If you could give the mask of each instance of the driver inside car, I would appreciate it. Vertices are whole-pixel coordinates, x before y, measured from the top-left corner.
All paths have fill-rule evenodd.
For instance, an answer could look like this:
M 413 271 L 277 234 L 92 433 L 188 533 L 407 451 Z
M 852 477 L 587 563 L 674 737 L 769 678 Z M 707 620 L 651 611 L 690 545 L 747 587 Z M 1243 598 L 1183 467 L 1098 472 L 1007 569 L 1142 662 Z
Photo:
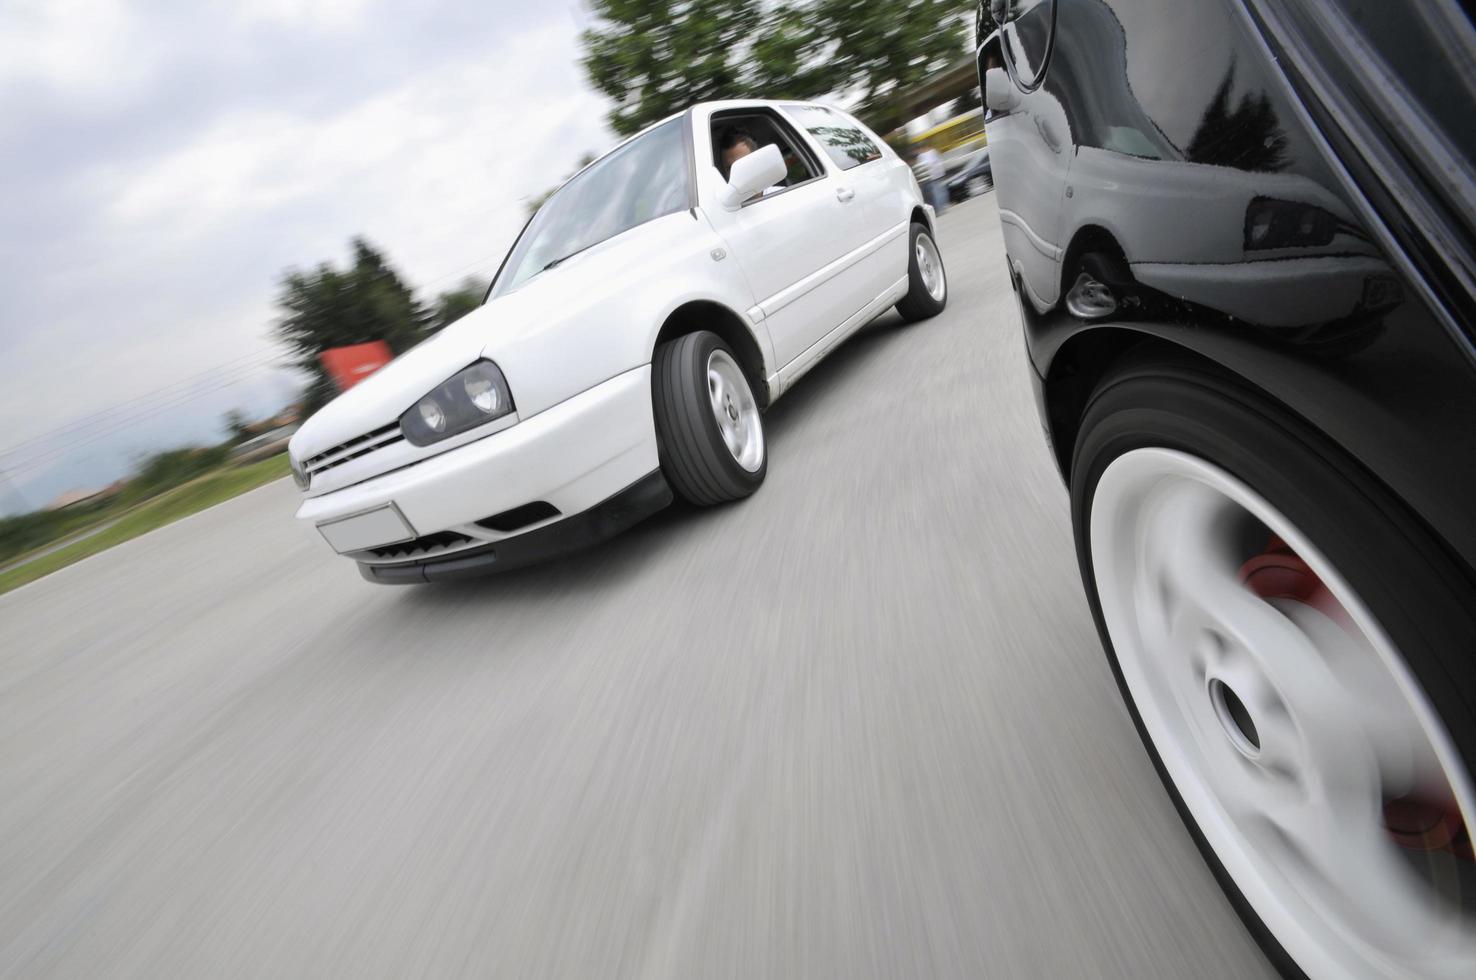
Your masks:
M 731 168 L 736 161 L 759 149 L 758 141 L 746 130 L 738 127 L 731 127 L 722 132 L 718 143 L 721 173 L 725 181 L 730 179 Z M 778 183 L 755 195 L 748 200 L 754 200 L 783 189 L 785 183 Z

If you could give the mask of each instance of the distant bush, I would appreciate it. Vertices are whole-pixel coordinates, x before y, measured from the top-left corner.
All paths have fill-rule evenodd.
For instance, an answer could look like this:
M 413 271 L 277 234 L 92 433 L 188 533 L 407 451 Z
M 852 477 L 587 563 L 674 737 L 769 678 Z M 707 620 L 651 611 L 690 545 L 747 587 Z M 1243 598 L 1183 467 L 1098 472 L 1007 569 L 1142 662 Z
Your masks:
M 59 511 L 39 511 L 0 519 L 0 564 L 5 564 L 11 559 L 27 553 L 59 539 L 92 522 L 98 512 L 107 506 L 106 502 L 82 503 Z
M 38 511 L 0 519 L 0 564 L 67 537 L 108 517 L 111 512 L 121 510 L 165 492 L 221 467 L 227 462 L 231 446 L 229 442 L 211 447 L 185 447 L 154 454 L 139 461 L 133 476 L 120 494 L 100 500 L 79 503 L 54 511 Z
M 223 465 L 229 456 L 229 443 L 207 448 L 188 447 L 161 452 L 145 458 L 139 465 L 123 494 L 124 501 L 142 500 L 178 486 Z

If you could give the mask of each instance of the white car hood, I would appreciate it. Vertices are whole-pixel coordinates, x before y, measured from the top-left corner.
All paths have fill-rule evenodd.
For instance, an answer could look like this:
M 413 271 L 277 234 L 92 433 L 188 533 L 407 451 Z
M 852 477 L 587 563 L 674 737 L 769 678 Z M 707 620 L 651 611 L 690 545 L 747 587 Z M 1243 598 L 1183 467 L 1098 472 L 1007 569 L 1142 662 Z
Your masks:
M 547 322 L 550 304 L 559 302 L 550 287 L 558 279 L 553 270 L 512 293 L 498 298 L 472 312 L 400 356 L 329 403 L 306 422 L 293 439 L 292 446 L 299 459 L 308 458 L 392 422 L 427 393 L 461 369 L 485 356 L 494 331 L 498 340 L 509 342 Z
M 685 211 L 656 219 L 580 253 L 483 306 L 396 359 L 325 406 L 301 427 L 290 444 L 295 458 L 305 460 L 392 423 L 426 393 L 483 356 L 497 363 L 505 376 L 520 418 L 525 418 L 606 379 L 649 361 L 649 342 L 665 315 L 655 301 L 677 303 L 715 263 L 708 253 L 719 243 L 704 223 Z M 735 297 L 730 306 L 746 310 L 752 299 Z

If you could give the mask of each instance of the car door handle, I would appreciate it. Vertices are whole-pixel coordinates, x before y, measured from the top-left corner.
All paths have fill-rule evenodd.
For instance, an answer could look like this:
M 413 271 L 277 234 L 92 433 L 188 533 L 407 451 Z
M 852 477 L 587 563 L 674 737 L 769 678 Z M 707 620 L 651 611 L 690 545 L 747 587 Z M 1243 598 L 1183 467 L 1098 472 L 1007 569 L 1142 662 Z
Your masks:
M 836 193 L 838 200 L 843 203 L 849 202 L 854 198 L 855 193 L 852 189 L 846 188 L 839 188 Z

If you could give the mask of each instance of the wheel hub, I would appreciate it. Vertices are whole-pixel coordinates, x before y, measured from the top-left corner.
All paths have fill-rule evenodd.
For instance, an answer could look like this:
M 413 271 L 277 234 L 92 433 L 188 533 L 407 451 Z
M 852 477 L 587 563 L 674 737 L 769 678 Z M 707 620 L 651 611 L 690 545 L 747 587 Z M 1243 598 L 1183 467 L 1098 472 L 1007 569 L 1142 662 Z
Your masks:
M 940 257 L 935 244 L 928 234 L 918 234 L 915 246 L 915 258 L 919 275 L 926 290 L 933 299 L 941 301 L 946 291 L 946 282 Z
M 1261 747 L 1259 732 L 1249 710 L 1231 686 L 1218 678 L 1212 678 L 1206 687 L 1214 709 L 1228 738 L 1236 749 L 1247 758 L 1253 760 L 1259 756 Z
M 764 456 L 764 435 L 756 401 L 741 368 L 725 350 L 714 350 L 708 357 L 707 375 L 711 412 L 723 441 L 737 463 L 749 472 L 756 472 L 762 464 Z

